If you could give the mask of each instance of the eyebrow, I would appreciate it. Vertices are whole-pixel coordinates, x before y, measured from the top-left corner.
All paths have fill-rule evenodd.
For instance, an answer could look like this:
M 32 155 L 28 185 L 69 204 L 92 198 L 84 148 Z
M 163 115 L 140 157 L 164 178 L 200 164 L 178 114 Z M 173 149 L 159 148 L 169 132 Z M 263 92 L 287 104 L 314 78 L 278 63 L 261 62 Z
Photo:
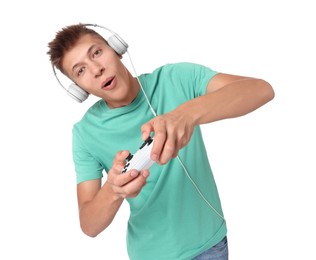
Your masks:
M 96 45 L 97 44 L 94 44 L 90 46 L 86 53 L 88 56 L 90 55 L 92 50 Z M 72 72 L 74 72 L 75 68 L 81 64 L 81 62 L 79 62 L 75 64 L 72 68 Z

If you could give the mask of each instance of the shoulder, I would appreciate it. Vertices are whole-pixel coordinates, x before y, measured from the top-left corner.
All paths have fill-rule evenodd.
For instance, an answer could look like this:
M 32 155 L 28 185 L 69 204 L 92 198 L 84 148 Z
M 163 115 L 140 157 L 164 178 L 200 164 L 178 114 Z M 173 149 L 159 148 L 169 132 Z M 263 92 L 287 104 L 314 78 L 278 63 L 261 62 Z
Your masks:
M 208 74 L 214 74 L 214 76 L 217 72 L 208 67 L 204 65 L 199 64 L 190 62 L 179 62 L 175 63 L 169 63 L 161 66 L 155 69 L 150 73 L 146 73 L 140 76 L 145 77 L 162 77 L 167 76 L 176 77 L 180 76 L 183 77 L 195 75 Z
M 97 120 L 102 114 L 105 109 L 104 106 L 104 101 L 102 100 L 100 100 L 96 102 L 90 107 L 88 109 L 84 114 L 81 119 L 74 124 L 73 129 L 79 129 L 90 123 L 93 121 Z
M 168 73 L 177 74 L 181 74 L 181 76 L 197 75 L 206 74 L 217 74 L 217 71 L 214 70 L 209 67 L 206 66 L 201 64 L 189 62 L 180 62 L 176 63 L 170 63 L 160 67 L 155 70 L 158 72 Z
M 189 62 L 179 62 L 175 63 L 168 63 L 164 65 L 157 68 L 156 70 L 167 70 L 165 71 L 172 70 L 188 70 L 196 68 L 205 68 L 205 66 L 200 64 Z

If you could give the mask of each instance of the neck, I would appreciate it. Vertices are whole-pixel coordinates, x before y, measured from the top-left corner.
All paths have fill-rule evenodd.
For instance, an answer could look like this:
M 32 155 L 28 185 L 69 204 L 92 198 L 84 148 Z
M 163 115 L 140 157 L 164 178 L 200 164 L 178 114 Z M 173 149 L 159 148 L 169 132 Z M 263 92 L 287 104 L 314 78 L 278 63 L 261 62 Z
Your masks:
M 135 78 L 131 77 L 130 84 L 130 95 L 127 96 L 125 103 L 123 106 L 126 106 L 133 102 L 136 98 L 137 97 L 140 90 L 140 86 L 138 81 L 137 78 Z
M 133 102 L 136 98 L 140 90 L 140 85 L 136 77 L 135 79 L 131 74 L 129 74 L 128 89 L 128 93 L 124 99 L 123 99 L 119 102 L 113 103 L 115 102 L 106 101 L 107 104 L 109 108 L 117 108 L 126 106 Z

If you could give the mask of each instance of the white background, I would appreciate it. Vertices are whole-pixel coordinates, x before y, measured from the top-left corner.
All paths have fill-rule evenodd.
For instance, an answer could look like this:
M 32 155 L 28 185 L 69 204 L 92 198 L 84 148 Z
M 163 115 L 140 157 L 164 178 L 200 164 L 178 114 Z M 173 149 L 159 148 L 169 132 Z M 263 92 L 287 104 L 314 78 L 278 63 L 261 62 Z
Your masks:
M 214 123 L 202 127 L 210 159 L 221 197 L 229 231 L 230 259 L 238 260 L 283 259 L 316 259 L 314 247 L 316 226 L 315 199 L 315 149 L 316 145 L 315 106 L 315 27 L 316 21 L 313 1 L 302 0 L 228 1 L 176 0 L 144 1 L 80 1 L 12 1 L 1 2 L 0 15 L 1 23 L 0 60 L 1 90 L 0 113 L 0 147 L 1 153 L 0 178 L 0 259 L 128 259 L 125 244 L 125 233 L 129 207 L 125 203 L 111 226 L 96 238 L 88 238 L 80 231 L 77 209 L 75 175 L 71 155 L 71 127 L 95 100 L 91 97 L 83 104 L 76 103 L 59 86 L 53 75 L 47 55 L 47 44 L 61 27 L 80 22 L 96 23 L 110 28 L 118 33 L 130 45 L 129 49 L 138 73 L 150 72 L 155 68 L 166 63 L 185 61 L 199 63 L 221 72 L 258 77 L 267 80 L 274 88 L 276 95 L 274 100 L 258 110 L 244 117 Z

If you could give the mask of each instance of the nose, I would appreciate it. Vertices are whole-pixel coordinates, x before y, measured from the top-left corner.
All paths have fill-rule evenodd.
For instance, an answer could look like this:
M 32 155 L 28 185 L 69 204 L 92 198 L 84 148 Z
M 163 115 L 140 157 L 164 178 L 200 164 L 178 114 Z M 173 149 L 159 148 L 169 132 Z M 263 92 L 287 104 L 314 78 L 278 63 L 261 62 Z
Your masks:
M 93 62 L 91 66 L 92 74 L 93 72 L 94 77 L 96 77 L 96 78 L 102 75 L 105 70 L 104 66 L 101 64 L 97 62 Z

